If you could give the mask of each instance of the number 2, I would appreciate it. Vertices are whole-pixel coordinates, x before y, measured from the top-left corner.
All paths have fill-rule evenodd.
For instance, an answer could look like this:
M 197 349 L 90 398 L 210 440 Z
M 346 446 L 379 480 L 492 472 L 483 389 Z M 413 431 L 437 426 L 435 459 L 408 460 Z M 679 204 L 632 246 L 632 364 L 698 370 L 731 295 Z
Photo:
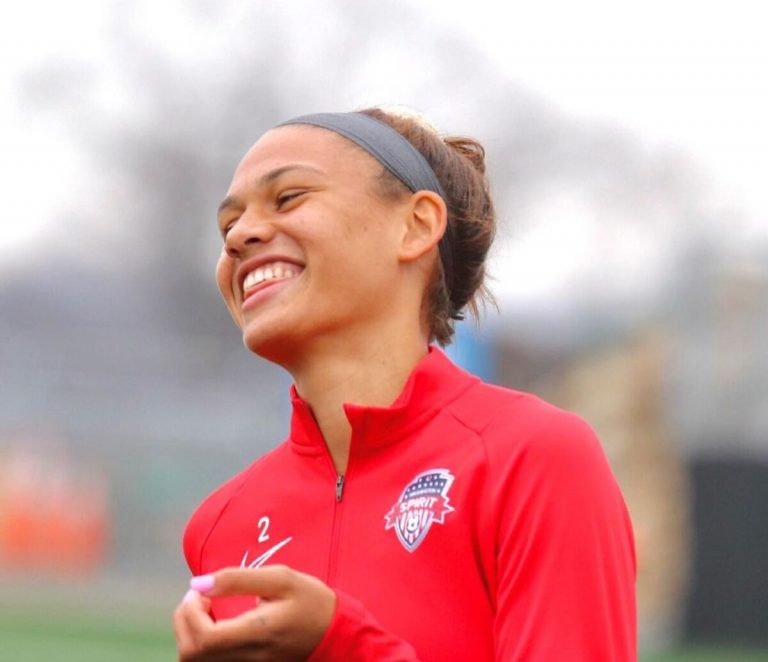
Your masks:
M 258 537 L 258 542 L 264 542 L 269 540 L 269 536 L 267 532 L 270 522 L 269 517 L 264 516 L 259 519 L 257 527 L 260 529 L 260 533 Z

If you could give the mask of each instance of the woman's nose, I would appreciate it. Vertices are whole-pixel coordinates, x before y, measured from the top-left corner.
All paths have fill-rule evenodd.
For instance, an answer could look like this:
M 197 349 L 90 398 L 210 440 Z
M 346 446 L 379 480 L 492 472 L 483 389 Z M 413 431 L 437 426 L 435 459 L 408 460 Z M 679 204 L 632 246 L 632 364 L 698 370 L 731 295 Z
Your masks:
M 275 236 L 275 227 L 267 221 L 259 218 L 253 213 L 246 210 L 228 231 L 225 240 L 225 248 L 230 257 L 240 257 L 247 251 L 249 247 L 270 241 Z

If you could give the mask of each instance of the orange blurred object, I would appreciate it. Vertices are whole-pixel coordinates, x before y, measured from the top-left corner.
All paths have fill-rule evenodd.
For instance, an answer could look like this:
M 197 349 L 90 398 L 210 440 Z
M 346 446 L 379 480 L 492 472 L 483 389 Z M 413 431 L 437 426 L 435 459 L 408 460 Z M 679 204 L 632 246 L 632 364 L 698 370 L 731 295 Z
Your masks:
M 101 568 L 106 558 L 110 528 L 106 474 L 76 461 L 58 445 L 53 453 L 47 448 L 41 453 L 15 446 L 3 453 L 0 464 L 0 560 L 3 570 L 66 577 L 81 577 L 92 574 Z

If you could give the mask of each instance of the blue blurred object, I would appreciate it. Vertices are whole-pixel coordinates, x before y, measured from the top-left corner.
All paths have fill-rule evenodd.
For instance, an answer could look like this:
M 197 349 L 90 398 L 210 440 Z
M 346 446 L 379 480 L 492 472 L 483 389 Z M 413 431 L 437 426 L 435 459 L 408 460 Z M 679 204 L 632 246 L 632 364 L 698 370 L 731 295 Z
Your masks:
M 490 332 L 486 329 L 479 328 L 471 322 L 461 322 L 456 325 L 456 333 L 454 343 L 446 348 L 446 354 L 457 364 L 487 382 L 496 383 L 497 371 L 497 358 L 495 348 Z

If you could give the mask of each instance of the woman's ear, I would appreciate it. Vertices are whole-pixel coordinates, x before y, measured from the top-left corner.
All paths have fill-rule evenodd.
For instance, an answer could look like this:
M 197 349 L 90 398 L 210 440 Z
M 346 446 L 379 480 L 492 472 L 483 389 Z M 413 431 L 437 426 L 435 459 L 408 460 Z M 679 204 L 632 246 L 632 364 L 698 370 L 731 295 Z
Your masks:
M 398 255 L 401 262 L 412 262 L 431 250 L 440 240 L 445 232 L 447 220 L 447 209 L 444 201 L 441 196 L 431 191 L 416 191 L 411 197 L 409 206 L 406 211 L 407 215 Z

